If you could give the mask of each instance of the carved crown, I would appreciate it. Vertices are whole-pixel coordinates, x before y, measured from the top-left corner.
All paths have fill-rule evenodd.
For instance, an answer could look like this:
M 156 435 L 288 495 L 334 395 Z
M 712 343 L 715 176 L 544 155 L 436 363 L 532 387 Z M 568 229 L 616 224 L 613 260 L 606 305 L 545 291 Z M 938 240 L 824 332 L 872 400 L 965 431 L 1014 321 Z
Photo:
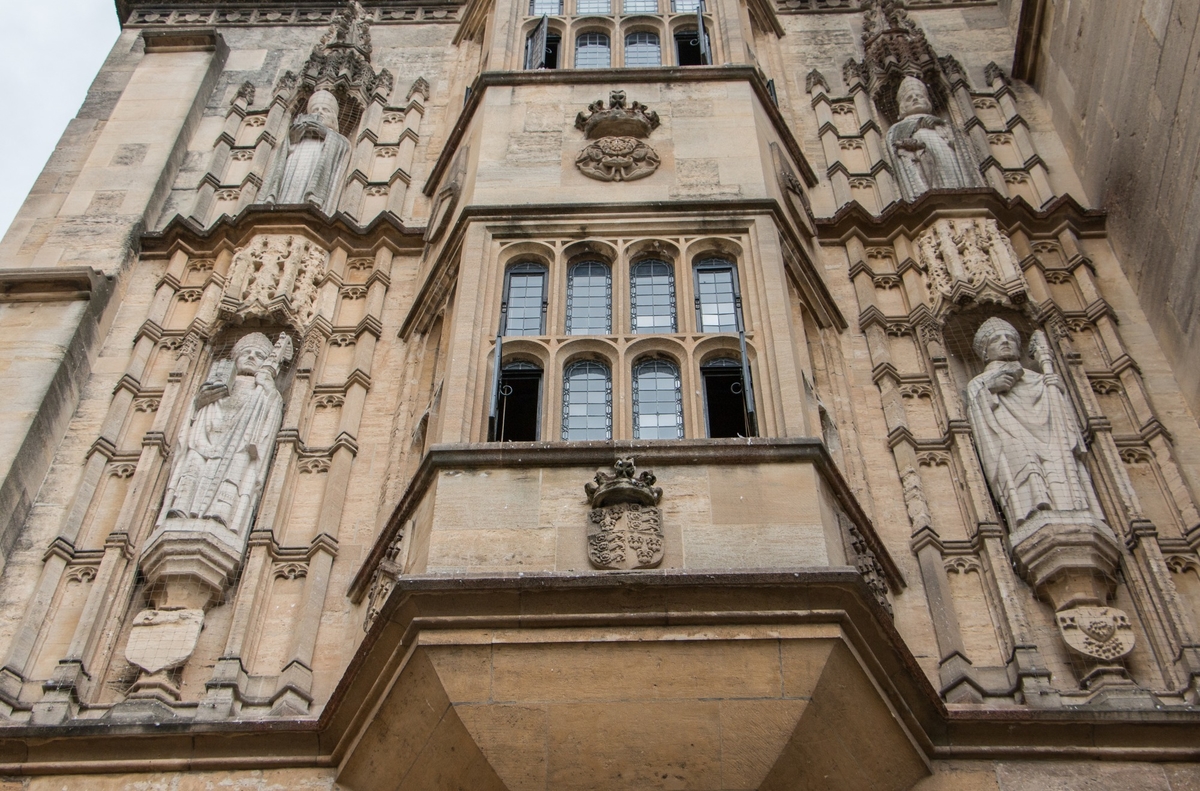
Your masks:
M 627 106 L 625 91 L 613 90 L 610 95 L 609 104 L 606 109 L 602 99 L 589 105 L 587 116 L 582 111 L 577 115 L 575 126 L 585 133 L 586 138 L 593 139 L 609 136 L 625 136 L 644 138 L 660 125 L 659 115 L 636 100 Z
M 657 505 L 662 495 L 662 489 L 654 486 L 657 477 L 650 471 L 644 471 L 637 475 L 633 458 L 618 459 L 614 465 L 614 473 L 598 472 L 593 481 L 585 484 L 585 491 L 592 506 L 596 508 L 625 503 L 632 503 L 649 506 Z

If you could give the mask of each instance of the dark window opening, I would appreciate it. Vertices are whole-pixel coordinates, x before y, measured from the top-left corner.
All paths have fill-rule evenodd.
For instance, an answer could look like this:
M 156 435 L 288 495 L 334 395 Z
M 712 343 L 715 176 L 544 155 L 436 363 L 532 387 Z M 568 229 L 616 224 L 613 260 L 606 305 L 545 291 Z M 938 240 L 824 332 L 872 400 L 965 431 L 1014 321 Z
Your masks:
M 732 438 L 749 436 L 744 387 L 741 364 L 733 359 L 718 359 L 701 367 L 701 374 L 704 384 L 706 418 L 709 438 Z
M 687 66 L 708 65 L 697 29 L 684 29 L 676 32 L 675 39 L 678 66 Z
M 541 68 L 546 69 L 559 69 L 559 56 L 561 37 L 557 35 L 548 35 L 546 39 L 545 54 L 545 59 Z
M 494 436 L 499 441 L 537 441 L 539 433 L 542 373 L 541 369 L 529 363 L 517 362 L 504 367 L 500 379 Z

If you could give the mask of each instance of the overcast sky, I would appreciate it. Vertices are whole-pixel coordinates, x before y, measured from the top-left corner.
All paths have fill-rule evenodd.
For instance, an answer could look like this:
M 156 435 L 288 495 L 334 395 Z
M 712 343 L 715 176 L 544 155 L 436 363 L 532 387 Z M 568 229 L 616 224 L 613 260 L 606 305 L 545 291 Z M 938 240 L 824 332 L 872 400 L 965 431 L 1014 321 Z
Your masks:
M 113 0 L 0 0 L 0 29 L 6 33 L 0 53 L 0 105 L 8 109 L 0 127 L 0 235 L 6 231 L 70 119 L 76 115 L 91 82 L 116 39 L 119 28 Z

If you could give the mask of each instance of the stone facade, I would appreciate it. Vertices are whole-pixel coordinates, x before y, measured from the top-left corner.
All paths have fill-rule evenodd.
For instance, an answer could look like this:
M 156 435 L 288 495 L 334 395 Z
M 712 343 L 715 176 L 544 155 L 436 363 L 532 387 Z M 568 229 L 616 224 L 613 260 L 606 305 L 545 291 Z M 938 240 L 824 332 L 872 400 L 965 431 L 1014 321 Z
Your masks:
M 1127 253 L 1141 214 L 1095 187 L 1108 161 L 1068 99 L 1080 61 L 1062 37 L 1080 5 L 1029 0 L 502 0 L 459 3 L 119 0 L 122 37 L 0 248 L 0 381 L 10 394 L 0 418 L 0 788 L 545 789 L 1188 789 L 1200 784 L 1200 437 L 1185 338 L 1165 323 L 1142 257 Z M 1177 4 L 1146 1 L 1141 13 L 1162 48 L 1197 23 Z M 1191 189 L 1180 169 L 1145 190 Z M 1166 309 L 1195 296 L 1186 283 Z

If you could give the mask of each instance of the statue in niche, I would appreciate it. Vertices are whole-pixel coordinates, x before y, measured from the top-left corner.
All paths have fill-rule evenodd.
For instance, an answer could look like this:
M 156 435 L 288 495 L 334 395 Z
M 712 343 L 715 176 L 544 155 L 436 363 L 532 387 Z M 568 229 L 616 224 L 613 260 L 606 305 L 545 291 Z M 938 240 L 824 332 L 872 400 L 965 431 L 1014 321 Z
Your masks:
M 933 114 L 933 108 L 926 85 L 919 79 L 909 76 L 903 79 L 897 91 L 897 105 L 900 119 L 888 130 L 886 141 L 894 175 L 904 201 L 912 201 L 930 189 L 950 189 L 980 187 L 984 186 L 978 167 L 971 154 L 968 140 L 947 121 Z
M 1048 512 L 1083 514 L 1101 525 L 1104 519 L 1083 459 L 1087 450 L 1059 378 L 1053 371 L 1048 341 L 1042 331 L 1034 332 L 1028 351 L 1044 370 L 1041 374 L 1024 368 L 1020 362 L 1021 343 L 1018 331 L 1007 321 L 994 317 L 984 322 L 974 338 L 974 350 L 986 366 L 967 386 L 968 413 L 977 446 L 992 492 L 1000 503 L 1012 531 L 1020 534 L 1023 524 Z
M 210 529 L 225 530 L 241 539 L 246 533 L 264 482 L 283 414 L 283 400 L 275 381 L 282 365 L 292 358 L 292 340 L 284 333 L 274 345 L 263 333 L 251 333 L 236 342 L 230 359 L 217 360 L 195 399 L 193 416 L 180 432 L 168 486 L 157 525 L 170 531 L 172 521 L 187 520 L 189 528 L 195 529 L 197 519 Z
M 343 187 L 343 175 L 348 159 L 350 144 L 346 137 L 338 132 L 339 105 L 333 94 L 326 90 L 317 90 L 308 100 L 306 113 L 297 115 L 292 123 L 287 136 L 266 180 L 262 202 L 284 204 L 316 203 L 327 215 L 335 212 Z

